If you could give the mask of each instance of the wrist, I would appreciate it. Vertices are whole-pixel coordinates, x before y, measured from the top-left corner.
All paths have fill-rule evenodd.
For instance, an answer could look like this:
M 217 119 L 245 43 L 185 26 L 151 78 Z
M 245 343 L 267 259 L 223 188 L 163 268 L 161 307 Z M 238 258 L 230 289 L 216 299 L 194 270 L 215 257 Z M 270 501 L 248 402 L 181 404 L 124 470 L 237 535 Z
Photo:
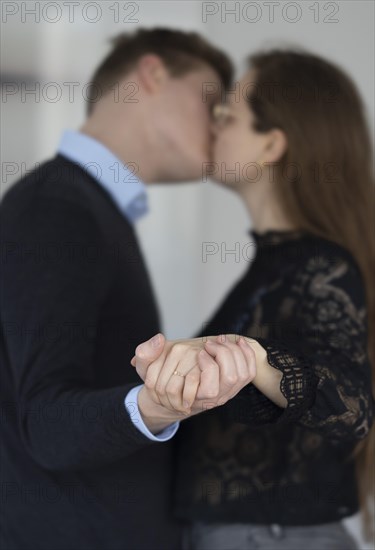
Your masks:
M 244 337 L 245 339 L 249 344 L 252 348 L 255 354 L 256 362 L 256 366 L 260 368 L 260 369 L 270 367 L 270 366 L 267 359 L 267 352 L 261 345 L 257 340 L 248 337 Z
M 260 343 L 255 340 L 250 338 L 246 338 L 254 351 L 256 363 L 256 375 L 252 382 L 253 385 L 267 397 L 280 407 L 285 408 L 289 403 L 281 391 L 281 382 L 283 374 L 280 370 L 270 365 L 268 361 L 267 352 L 261 345 Z
M 148 429 L 154 434 L 158 433 L 177 421 L 184 420 L 188 415 L 167 409 L 163 405 L 156 403 L 147 387 L 143 385 L 138 394 L 138 408 L 144 422 Z

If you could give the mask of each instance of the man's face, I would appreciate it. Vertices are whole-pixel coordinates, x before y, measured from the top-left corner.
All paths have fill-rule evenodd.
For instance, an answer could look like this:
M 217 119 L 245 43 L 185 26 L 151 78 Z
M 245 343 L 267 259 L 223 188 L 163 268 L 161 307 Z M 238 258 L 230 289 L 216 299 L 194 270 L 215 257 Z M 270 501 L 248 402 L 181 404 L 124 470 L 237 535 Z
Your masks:
M 185 75 L 177 77 L 171 77 L 163 95 L 163 101 L 158 115 L 158 131 L 167 155 L 166 156 L 166 180 L 171 181 L 185 181 L 201 179 L 205 163 L 210 162 L 212 134 L 212 106 L 220 100 L 222 91 L 222 85 L 218 74 L 208 66 L 203 65 L 200 69 L 193 70 Z

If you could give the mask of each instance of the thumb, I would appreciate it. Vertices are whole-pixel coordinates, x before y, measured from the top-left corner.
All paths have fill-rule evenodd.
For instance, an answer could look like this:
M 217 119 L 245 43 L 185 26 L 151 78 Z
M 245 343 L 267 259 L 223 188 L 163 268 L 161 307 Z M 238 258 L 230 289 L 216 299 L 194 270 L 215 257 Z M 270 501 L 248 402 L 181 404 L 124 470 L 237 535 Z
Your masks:
M 146 368 L 154 361 L 160 356 L 164 349 L 165 342 L 165 338 L 163 334 L 159 333 L 150 339 L 138 345 L 135 351 L 135 356 L 132 360 L 132 365 L 142 369 Z

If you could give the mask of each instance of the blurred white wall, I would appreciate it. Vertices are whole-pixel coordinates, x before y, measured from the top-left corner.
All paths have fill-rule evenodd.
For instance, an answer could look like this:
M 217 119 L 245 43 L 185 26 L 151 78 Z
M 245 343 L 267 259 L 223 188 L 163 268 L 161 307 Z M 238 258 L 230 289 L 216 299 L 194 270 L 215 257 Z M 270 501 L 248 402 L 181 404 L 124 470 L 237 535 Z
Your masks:
M 331 2 L 303 0 L 299 2 L 245 2 L 155 1 L 135 2 L 83 2 L 74 7 L 75 2 L 2 2 L 1 73 L 2 77 L 1 128 L 1 153 L 2 163 L 1 196 L 25 169 L 29 169 L 54 154 L 62 131 L 67 128 L 77 129 L 84 119 L 83 85 L 89 81 L 94 69 L 108 50 L 108 37 L 141 26 L 168 26 L 199 31 L 230 53 L 241 71 L 244 57 L 263 46 L 283 44 L 301 45 L 338 63 L 352 75 L 360 90 L 367 109 L 372 133 L 374 129 L 374 5 L 373 1 L 351 0 Z M 248 241 L 247 231 L 251 225 L 244 207 L 232 193 L 210 183 L 151 186 L 149 191 L 150 215 L 138 222 L 137 229 L 159 300 L 166 335 L 170 338 L 188 336 L 199 329 L 233 283 L 247 266 L 246 255 L 227 255 L 223 263 L 219 253 L 202 262 L 202 243 L 213 242 L 229 251 L 245 245 Z M 58 84 L 41 90 L 39 99 L 33 94 L 21 95 L 17 81 L 27 79 Z M 361 548 L 374 548 L 360 540 L 357 517 L 345 521 L 357 538 Z M 67 83 L 78 83 L 73 101 L 69 100 Z M 54 99 L 56 89 L 62 89 L 62 96 Z

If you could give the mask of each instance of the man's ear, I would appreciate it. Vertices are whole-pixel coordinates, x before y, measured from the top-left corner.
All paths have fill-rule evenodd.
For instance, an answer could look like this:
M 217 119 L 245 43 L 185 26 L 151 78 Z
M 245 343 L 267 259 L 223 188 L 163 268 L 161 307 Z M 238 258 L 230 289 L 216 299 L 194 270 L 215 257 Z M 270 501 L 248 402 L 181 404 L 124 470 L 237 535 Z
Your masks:
M 140 83 L 145 90 L 150 93 L 157 93 L 169 77 L 169 73 L 161 57 L 155 54 L 144 54 L 138 61 L 136 70 Z
M 282 130 L 278 128 L 273 128 L 268 134 L 267 144 L 266 149 L 262 157 L 265 163 L 271 163 L 279 161 L 283 156 L 287 150 L 288 146 L 288 143 L 286 135 Z

